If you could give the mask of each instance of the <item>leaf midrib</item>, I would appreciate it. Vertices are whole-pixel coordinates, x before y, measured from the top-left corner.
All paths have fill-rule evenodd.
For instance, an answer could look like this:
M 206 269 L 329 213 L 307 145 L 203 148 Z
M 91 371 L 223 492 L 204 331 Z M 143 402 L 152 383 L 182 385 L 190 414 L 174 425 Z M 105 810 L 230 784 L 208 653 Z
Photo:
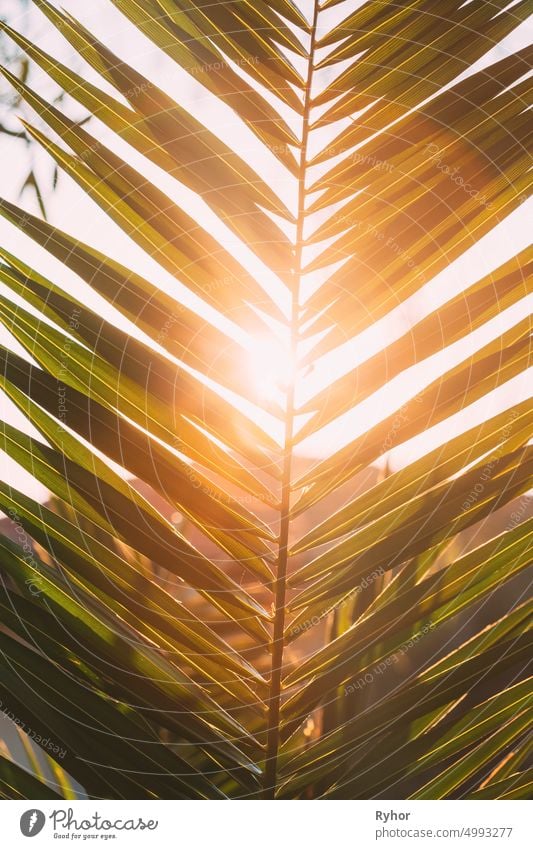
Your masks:
M 277 786 L 277 765 L 280 736 L 281 677 L 283 665 L 286 606 L 287 570 L 289 555 L 289 536 L 291 515 L 292 465 L 295 412 L 295 375 L 286 389 L 285 433 L 283 451 L 283 468 L 281 486 L 280 531 L 278 542 L 278 558 L 274 588 L 275 595 L 270 688 L 268 700 L 267 744 L 263 786 L 263 796 L 268 799 L 275 799 Z M 320 9 L 318 0 L 314 0 L 313 15 L 310 31 L 310 39 L 302 116 L 302 129 L 298 175 L 298 205 L 292 279 L 290 331 L 290 353 L 292 361 L 296 363 L 300 325 L 300 285 L 303 269 L 304 225 L 306 218 L 306 201 L 307 151 L 311 122 L 310 117 L 312 105 L 311 87 L 313 79 L 317 24 Z

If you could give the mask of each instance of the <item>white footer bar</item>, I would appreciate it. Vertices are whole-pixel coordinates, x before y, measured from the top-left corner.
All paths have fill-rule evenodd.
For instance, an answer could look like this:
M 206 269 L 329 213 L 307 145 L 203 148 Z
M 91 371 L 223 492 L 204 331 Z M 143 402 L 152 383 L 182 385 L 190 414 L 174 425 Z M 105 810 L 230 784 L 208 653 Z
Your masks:
M 76 845 L 125 848 L 136 847 L 203 849 L 321 849 L 334 846 L 343 849 L 403 849 L 476 849 L 482 847 L 497 849 L 530 849 L 533 845 L 532 804 L 525 801 L 388 801 L 384 802 L 366 801 L 280 801 L 188 802 L 166 801 L 77 801 L 62 803 L 5 801 L 0 803 L 0 844 L 8 849 L 19 847 L 45 848 Z

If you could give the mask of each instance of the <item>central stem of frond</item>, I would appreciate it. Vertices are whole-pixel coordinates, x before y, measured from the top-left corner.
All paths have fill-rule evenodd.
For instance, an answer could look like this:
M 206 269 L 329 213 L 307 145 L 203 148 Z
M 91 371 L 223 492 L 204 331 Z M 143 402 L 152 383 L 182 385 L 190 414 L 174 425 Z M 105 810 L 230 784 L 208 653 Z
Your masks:
M 264 797 L 273 799 L 276 794 L 278 753 L 280 741 L 280 712 L 286 601 L 286 585 L 288 558 L 290 519 L 291 476 L 293 449 L 295 384 L 297 369 L 286 389 L 285 429 L 281 491 L 280 526 L 277 568 L 275 584 L 275 609 L 270 688 L 268 708 L 268 728 L 264 778 Z M 311 91 L 313 75 L 317 22 L 319 10 L 318 0 L 315 0 L 311 28 L 308 64 L 302 115 L 302 128 L 298 177 L 298 204 L 296 234 L 292 275 L 290 341 L 292 362 L 297 363 L 299 331 L 299 305 L 305 218 L 307 156 L 311 105 Z

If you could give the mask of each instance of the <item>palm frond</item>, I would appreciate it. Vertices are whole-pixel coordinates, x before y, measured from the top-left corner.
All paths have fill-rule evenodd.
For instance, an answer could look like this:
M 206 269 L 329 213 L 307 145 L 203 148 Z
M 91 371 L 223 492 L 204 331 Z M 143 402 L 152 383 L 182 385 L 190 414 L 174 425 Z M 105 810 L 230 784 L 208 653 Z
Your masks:
M 148 61 L 136 61 L 47 0 L 34 0 L 35 13 L 77 61 L 55 56 L 6 22 L 0 26 L 37 72 L 20 78 L 5 66 L 2 76 L 33 113 L 20 127 L 121 244 L 93 245 L 82 220 L 62 228 L 6 198 L 0 201 L 1 218 L 27 249 L 0 248 L 0 319 L 12 342 L 0 347 L 0 388 L 19 413 L 16 421 L 3 421 L 0 448 L 53 496 L 43 505 L 11 480 L 0 481 L 0 508 L 8 517 L 0 535 L 0 698 L 21 726 L 57 743 L 66 754 L 61 764 L 47 753 L 53 776 L 28 769 L 0 755 L 0 795 L 4 798 L 72 798 L 76 781 L 89 798 L 524 798 L 530 790 L 531 608 L 523 590 L 531 560 L 531 404 L 511 396 L 530 364 L 531 326 L 527 316 L 530 251 L 519 248 L 464 278 L 454 263 L 522 206 L 530 186 L 528 145 L 531 47 L 487 63 L 485 54 L 513 33 L 529 12 L 528 3 L 409 0 L 392 5 L 375 0 L 267 1 L 110 0 L 109 8 L 171 71 L 164 79 Z M 398 466 L 393 450 L 414 440 L 419 454 Z M 260 385 L 282 350 L 271 398 Z M 359 422 L 342 443 L 336 438 L 346 415 Z M 301 461 L 313 439 L 325 447 L 316 461 Z M 255 376 L 249 366 L 259 345 L 268 352 Z M 66 96 L 51 102 L 42 80 L 51 80 Z M 498 510 L 507 515 L 505 528 L 491 525 Z M 214 129 L 209 106 L 225 117 Z M 391 341 L 378 333 L 397 322 Z M 315 377 L 331 364 L 327 382 Z

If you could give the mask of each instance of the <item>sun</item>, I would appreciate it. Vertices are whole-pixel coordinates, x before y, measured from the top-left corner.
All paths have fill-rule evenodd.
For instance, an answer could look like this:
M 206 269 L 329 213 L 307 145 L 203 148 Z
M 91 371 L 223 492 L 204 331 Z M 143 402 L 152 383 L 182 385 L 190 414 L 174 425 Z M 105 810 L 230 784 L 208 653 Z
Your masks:
M 250 359 L 248 365 L 249 375 L 259 401 L 276 402 L 283 405 L 287 390 L 291 383 L 296 379 L 297 369 L 296 359 L 291 349 L 289 341 L 272 334 L 254 337 L 250 350 Z

